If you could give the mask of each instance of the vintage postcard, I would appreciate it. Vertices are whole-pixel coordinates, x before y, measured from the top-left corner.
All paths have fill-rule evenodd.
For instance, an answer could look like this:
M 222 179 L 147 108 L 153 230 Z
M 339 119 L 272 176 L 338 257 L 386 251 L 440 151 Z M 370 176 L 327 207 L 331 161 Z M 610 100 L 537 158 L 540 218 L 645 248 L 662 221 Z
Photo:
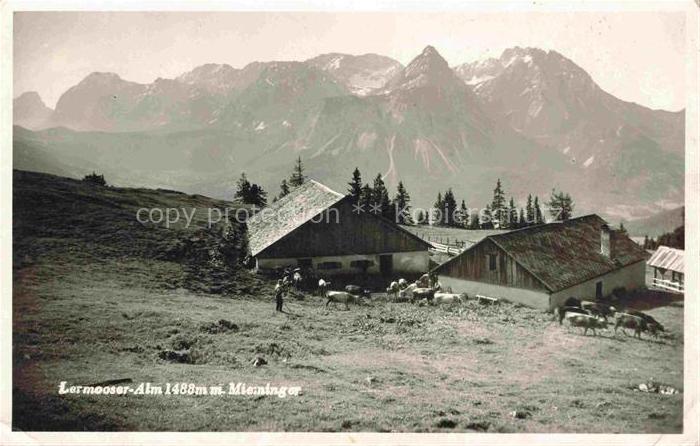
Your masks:
M 3 327 L 2 444 L 191 442 L 335 444 L 394 443 L 520 443 L 698 444 L 698 5 L 693 2 L 546 2 L 542 3 L 290 2 L 64 3 L 2 2 Z

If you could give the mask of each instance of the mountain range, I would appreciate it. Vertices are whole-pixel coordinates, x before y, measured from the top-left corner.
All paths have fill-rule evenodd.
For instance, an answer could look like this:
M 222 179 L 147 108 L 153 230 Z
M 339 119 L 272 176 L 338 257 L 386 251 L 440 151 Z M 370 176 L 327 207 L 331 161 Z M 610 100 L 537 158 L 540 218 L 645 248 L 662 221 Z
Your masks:
M 14 167 L 79 177 L 92 170 L 100 171 L 113 184 L 164 187 L 228 198 L 241 171 L 274 194 L 297 156 L 303 157 L 309 175 L 339 190 L 345 190 L 352 168 L 358 166 L 368 182 L 379 172 L 392 187 L 403 180 L 418 206 L 430 206 L 437 192 L 450 187 L 473 208 L 488 203 L 496 179 L 501 177 L 507 192 L 522 202 L 529 192 L 546 198 L 553 187 L 572 193 L 578 213 L 597 212 L 610 218 L 629 220 L 681 205 L 684 198 L 684 113 L 655 110 L 620 100 L 601 89 L 586 71 L 558 52 L 516 47 L 504 51 L 500 57 L 450 67 L 436 49 L 429 45 L 406 66 L 388 57 L 372 54 L 357 56 L 336 53 L 326 54 L 301 62 L 254 62 L 240 69 L 224 64 L 206 64 L 172 79 L 157 79 L 148 85 L 127 81 L 112 73 L 92 73 L 63 94 L 52 111 L 36 93 L 25 93 L 14 100 Z

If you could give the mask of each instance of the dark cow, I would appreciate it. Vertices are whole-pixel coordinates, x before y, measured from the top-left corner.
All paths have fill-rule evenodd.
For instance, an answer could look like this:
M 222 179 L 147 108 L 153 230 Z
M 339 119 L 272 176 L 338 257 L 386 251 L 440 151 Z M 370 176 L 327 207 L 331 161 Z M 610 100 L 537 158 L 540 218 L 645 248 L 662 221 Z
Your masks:
M 596 329 L 606 329 L 608 324 L 607 322 L 591 315 L 574 313 L 568 313 L 564 316 L 569 322 L 571 326 L 576 327 L 580 327 L 584 329 L 584 337 L 589 329 L 593 332 L 594 336 L 596 335 Z
M 578 299 L 574 297 L 570 297 L 564 302 L 563 306 L 570 307 L 581 307 L 581 301 Z
M 603 303 L 588 301 L 581 301 L 580 306 L 582 309 L 587 310 L 590 314 L 598 317 L 602 317 L 606 321 L 609 316 L 613 316 L 617 311 L 615 307 L 603 304 Z
M 621 327 L 634 330 L 634 336 L 641 339 L 641 333 L 650 329 L 646 321 L 641 317 L 626 313 L 616 313 L 615 318 L 615 328 L 614 326 L 615 333 L 617 333 L 617 329 Z M 653 327 L 651 331 L 655 330 Z
M 430 302 L 433 300 L 436 290 L 432 288 L 416 288 L 412 290 L 412 302 L 424 300 Z
M 656 319 L 649 315 L 640 311 L 634 310 L 630 311 L 626 311 L 626 313 L 635 316 L 637 316 L 645 320 L 648 326 L 653 326 L 658 331 L 666 331 L 662 324 L 657 321 Z

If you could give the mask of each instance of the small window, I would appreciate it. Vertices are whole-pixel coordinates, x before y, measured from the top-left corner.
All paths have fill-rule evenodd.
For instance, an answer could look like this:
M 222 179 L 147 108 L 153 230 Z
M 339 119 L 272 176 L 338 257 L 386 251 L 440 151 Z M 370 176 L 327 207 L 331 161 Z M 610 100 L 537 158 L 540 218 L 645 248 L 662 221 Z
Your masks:
M 322 262 L 317 265 L 317 269 L 322 270 L 327 270 L 338 269 L 342 268 L 342 263 L 340 262 Z
M 489 254 L 487 255 L 488 259 L 488 265 L 489 271 L 496 271 L 497 269 L 497 254 Z
M 297 259 L 297 266 L 300 268 L 307 269 L 311 269 L 313 266 L 312 259 L 310 258 L 304 258 L 302 259 Z

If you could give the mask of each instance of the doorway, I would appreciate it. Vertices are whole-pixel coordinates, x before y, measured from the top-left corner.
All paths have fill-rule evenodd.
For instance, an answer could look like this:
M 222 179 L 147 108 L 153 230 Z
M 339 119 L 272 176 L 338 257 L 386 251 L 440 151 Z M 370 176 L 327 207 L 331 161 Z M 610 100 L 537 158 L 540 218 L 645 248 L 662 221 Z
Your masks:
M 601 299 L 603 296 L 603 283 L 602 281 L 598 281 L 597 283 L 596 281 L 596 299 Z
M 380 273 L 384 276 L 391 276 L 393 269 L 393 255 L 379 255 L 380 265 Z

